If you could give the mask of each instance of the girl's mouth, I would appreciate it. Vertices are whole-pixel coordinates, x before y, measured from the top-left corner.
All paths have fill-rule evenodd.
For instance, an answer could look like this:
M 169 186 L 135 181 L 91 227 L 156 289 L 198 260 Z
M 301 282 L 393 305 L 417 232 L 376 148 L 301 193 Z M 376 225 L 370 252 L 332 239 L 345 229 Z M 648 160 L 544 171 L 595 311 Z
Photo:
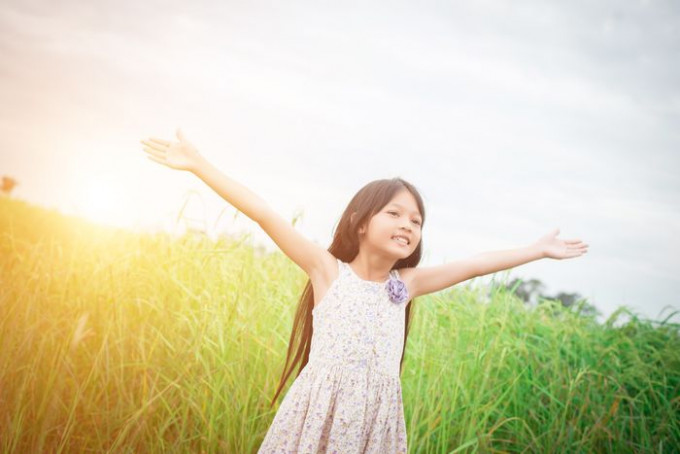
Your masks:
M 399 237 L 392 237 L 392 240 L 396 242 L 398 244 L 402 246 L 406 247 L 409 245 L 407 240 L 404 239 Z

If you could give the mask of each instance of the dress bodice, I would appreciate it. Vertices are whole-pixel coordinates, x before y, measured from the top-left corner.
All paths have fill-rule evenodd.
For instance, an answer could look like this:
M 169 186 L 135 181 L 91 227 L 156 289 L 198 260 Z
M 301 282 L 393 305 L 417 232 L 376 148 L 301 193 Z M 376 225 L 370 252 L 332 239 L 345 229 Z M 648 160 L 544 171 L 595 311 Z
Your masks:
M 348 368 L 371 368 L 378 372 L 398 378 L 401 358 L 404 344 L 405 312 L 406 303 L 396 303 L 390 300 L 386 285 L 388 281 L 383 283 L 361 279 L 348 264 L 338 259 L 339 275 L 331 284 L 326 293 L 313 310 L 313 331 L 308 364 L 342 365 Z M 400 278 L 397 270 L 391 270 L 390 278 Z

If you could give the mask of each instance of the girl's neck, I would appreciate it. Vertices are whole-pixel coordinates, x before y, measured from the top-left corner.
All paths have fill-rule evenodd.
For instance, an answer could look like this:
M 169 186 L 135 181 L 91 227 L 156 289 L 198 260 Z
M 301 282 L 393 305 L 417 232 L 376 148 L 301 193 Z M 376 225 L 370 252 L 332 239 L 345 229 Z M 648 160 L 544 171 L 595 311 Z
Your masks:
M 384 282 L 389 279 L 391 270 L 395 262 L 379 257 L 374 256 L 370 257 L 359 253 L 349 264 L 353 270 L 361 279 L 378 282 Z

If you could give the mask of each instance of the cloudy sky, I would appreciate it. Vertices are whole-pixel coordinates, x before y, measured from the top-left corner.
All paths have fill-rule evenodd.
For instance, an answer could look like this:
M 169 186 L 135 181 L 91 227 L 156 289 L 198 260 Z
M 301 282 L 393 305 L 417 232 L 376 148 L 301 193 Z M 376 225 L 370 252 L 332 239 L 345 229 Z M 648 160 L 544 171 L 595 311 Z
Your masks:
M 606 316 L 623 304 L 643 316 L 658 319 L 664 306 L 680 307 L 675 291 L 680 285 L 680 187 L 677 176 L 680 165 L 680 2 L 664 1 L 543 2 L 539 1 L 411 2 L 165 2 L 108 1 L 60 2 L 7 0 L 0 7 L 0 173 L 19 180 L 14 197 L 109 224 L 138 229 L 180 229 L 189 225 L 215 232 L 251 232 L 254 241 L 276 247 L 255 223 L 239 215 L 195 176 L 163 167 L 146 158 L 139 140 L 151 136 L 173 139 L 177 126 L 219 169 L 256 192 L 286 219 L 304 213 L 296 228 L 325 248 L 330 244 L 333 229 L 352 195 L 370 180 L 400 176 L 415 184 L 426 202 L 423 265 L 434 265 L 484 251 L 523 246 L 559 226 L 561 238 L 579 238 L 591 245 L 586 256 L 569 260 L 541 260 L 511 270 L 507 276 L 543 280 L 546 293 L 577 292 L 589 299 Z M 186 202 L 183 221 L 177 227 L 173 221 Z

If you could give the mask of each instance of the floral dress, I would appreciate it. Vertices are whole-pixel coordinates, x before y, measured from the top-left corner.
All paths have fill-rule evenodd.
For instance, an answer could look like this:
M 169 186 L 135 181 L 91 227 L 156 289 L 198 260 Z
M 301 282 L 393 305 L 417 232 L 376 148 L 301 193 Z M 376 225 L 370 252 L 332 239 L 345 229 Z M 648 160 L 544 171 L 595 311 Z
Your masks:
M 326 453 L 333 454 L 350 454 L 369 453 L 394 454 L 407 452 L 407 440 L 399 370 L 404 341 L 405 308 L 408 303 L 408 295 L 396 269 L 390 272 L 390 279 L 382 283 L 360 279 L 348 264 L 338 260 L 339 275 L 331 284 L 327 292 L 313 310 L 313 332 L 308 362 L 288 390 L 259 449 L 258 454 Z

